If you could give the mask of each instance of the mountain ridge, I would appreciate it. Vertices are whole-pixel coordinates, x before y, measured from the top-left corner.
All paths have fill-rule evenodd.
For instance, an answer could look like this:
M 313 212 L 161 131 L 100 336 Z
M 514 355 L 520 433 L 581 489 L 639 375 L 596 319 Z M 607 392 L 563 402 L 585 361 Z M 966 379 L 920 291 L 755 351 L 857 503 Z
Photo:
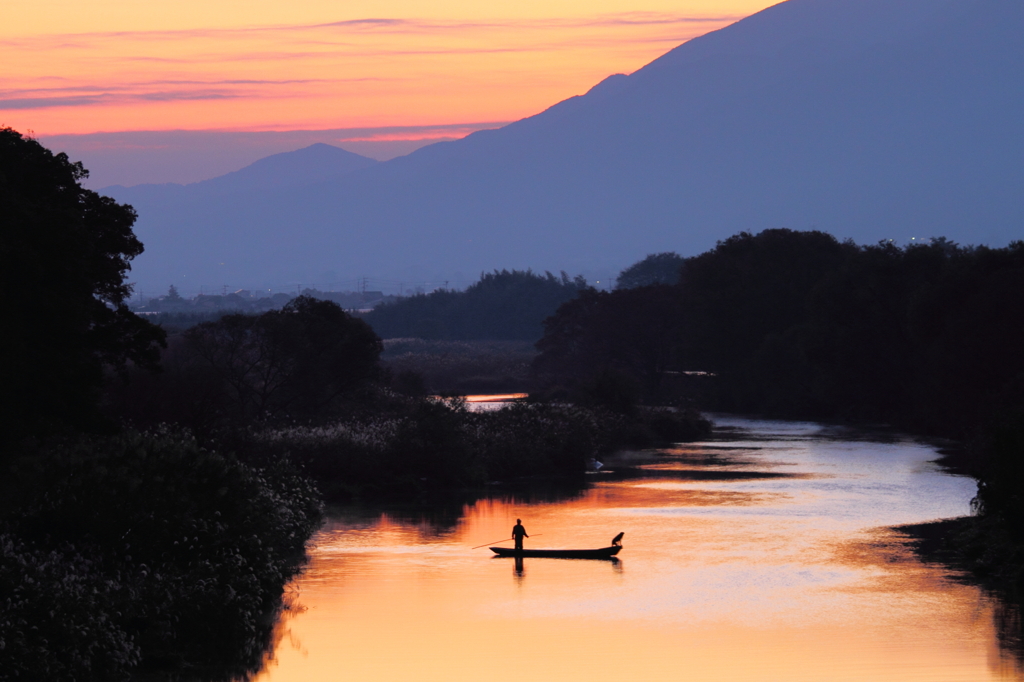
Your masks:
M 731 234 L 774 227 L 818 228 L 862 242 L 943 235 L 959 242 L 1000 244 L 1021 236 L 1024 210 L 1018 198 L 1024 180 L 1024 64 L 1024 5 L 990 0 L 791 0 L 679 46 L 629 76 L 611 75 L 580 96 L 569 98 L 534 116 L 453 142 L 444 142 L 338 177 L 224 200 L 149 198 L 141 202 L 138 233 L 147 247 L 135 270 L 140 282 L 198 280 L 205 284 L 327 280 L 367 274 L 409 280 L 448 278 L 502 267 L 611 273 L 655 251 L 698 253 Z M 196 253 L 197 239 L 209 250 Z
M 293 151 L 274 154 L 260 159 L 237 170 L 207 179 L 190 183 L 145 183 L 130 186 L 113 185 L 98 189 L 100 193 L 134 190 L 138 188 L 165 188 L 175 191 L 179 188 L 183 189 L 218 192 L 247 191 L 253 189 L 262 189 L 335 179 L 351 172 L 372 166 L 381 162 L 325 143 L 315 143 Z

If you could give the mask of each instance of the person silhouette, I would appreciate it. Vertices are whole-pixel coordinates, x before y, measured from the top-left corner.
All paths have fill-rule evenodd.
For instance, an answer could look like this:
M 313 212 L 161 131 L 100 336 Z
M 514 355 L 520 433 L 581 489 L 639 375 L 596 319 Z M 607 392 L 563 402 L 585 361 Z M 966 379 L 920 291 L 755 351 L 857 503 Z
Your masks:
M 529 537 L 521 522 L 521 519 L 516 518 L 516 524 L 512 530 L 512 536 L 515 542 L 515 550 L 523 550 L 523 537 Z
M 612 541 L 612 546 L 621 546 L 623 537 L 625 532 L 621 532 L 615 536 Z

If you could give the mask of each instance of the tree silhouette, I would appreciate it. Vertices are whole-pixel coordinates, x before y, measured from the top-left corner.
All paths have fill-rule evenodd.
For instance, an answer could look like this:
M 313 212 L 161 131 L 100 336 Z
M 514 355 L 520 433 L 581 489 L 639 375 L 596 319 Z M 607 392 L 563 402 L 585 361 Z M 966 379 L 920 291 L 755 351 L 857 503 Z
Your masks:
M 131 230 L 136 217 L 134 209 L 82 187 L 80 181 L 89 175 L 80 162 L 71 163 L 65 153 L 54 154 L 35 141 L 9 128 L 0 128 L 0 213 L 3 223 L 0 246 L 3 261 L 2 290 L 7 294 L 0 352 L 4 360 L 0 376 L 0 440 L 9 441 L 52 428 L 96 429 L 100 423 L 97 392 L 106 368 L 122 369 L 129 362 L 155 367 L 164 336 L 163 331 L 130 312 L 125 303 L 131 289 L 125 278 L 131 260 L 144 249 Z
M 290 415 L 312 416 L 322 414 L 347 394 L 379 376 L 379 357 L 384 345 L 366 323 L 345 313 L 336 303 L 300 296 L 278 311 L 270 311 L 258 316 L 238 314 L 227 315 L 215 322 L 205 322 L 190 329 L 184 334 L 187 344 L 206 374 L 218 377 L 224 410 L 236 418 Z
M 679 281 L 681 268 L 686 260 L 674 252 L 663 252 L 651 255 L 623 270 L 616 279 L 616 289 L 626 289 L 657 284 L 675 284 Z
M 564 271 L 558 277 L 549 272 L 542 275 L 530 271 L 502 270 L 482 274 L 480 280 L 462 292 L 445 289 L 414 296 L 375 308 L 365 318 L 382 338 L 406 338 L 476 340 L 515 340 L 536 341 L 542 334 L 542 321 L 587 286 L 581 275 L 571 279 Z

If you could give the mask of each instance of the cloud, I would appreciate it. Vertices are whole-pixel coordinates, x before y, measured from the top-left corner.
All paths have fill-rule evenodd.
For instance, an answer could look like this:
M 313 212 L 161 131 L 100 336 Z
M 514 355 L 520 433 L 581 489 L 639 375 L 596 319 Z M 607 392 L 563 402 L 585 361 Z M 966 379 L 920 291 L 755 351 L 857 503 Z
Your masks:
M 156 102 L 236 99 L 246 96 L 237 92 L 213 89 L 156 91 L 137 93 L 127 93 L 107 92 L 94 95 L 72 95 L 45 97 L 0 97 L 0 110 L 40 109 L 58 107 L 73 107 L 131 103 L 136 102 Z
M 728 23 L 741 19 L 742 15 L 697 15 L 634 11 L 579 17 L 559 17 L 524 19 L 519 18 L 467 21 L 460 21 L 414 18 L 363 18 L 311 24 L 290 24 L 221 28 L 199 28 L 164 30 L 113 31 L 66 34 L 48 34 L 0 40 L 0 47 L 10 47 L 18 49 L 92 49 L 95 42 L 114 40 L 165 41 L 195 40 L 213 38 L 218 39 L 292 33 L 331 32 L 371 32 L 383 34 L 403 33 L 419 33 L 435 36 L 440 32 L 458 33 L 465 32 L 477 32 L 488 29 L 509 31 L 651 26 Z
M 220 100 L 270 96 L 264 88 L 269 87 L 288 87 L 298 85 L 317 85 L 385 79 L 369 78 L 337 79 L 306 79 L 158 79 L 129 83 L 115 87 L 86 84 L 80 84 L 61 87 L 31 88 L 17 88 L 0 90 L 0 110 L 40 109 L 58 107 L 71 107 L 152 102 Z
M 108 98 L 101 96 L 66 96 L 64 97 L 34 98 L 0 98 L 0 110 L 39 109 L 39 108 L 58 107 L 88 106 L 106 103 Z

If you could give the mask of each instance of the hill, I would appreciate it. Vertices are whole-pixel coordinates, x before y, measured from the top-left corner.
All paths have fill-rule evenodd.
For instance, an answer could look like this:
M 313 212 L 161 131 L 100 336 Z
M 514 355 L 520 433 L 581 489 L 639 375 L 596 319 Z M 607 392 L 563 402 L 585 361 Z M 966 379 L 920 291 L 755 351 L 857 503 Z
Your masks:
M 270 283 L 330 281 L 364 274 L 408 281 L 448 279 L 495 268 L 612 273 L 652 252 L 671 251 L 690 256 L 737 232 L 775 227 L 814 228 L 863 243 L 943 236 L 961 243 L 1004 244 L 1024 234 L 1024 204 L 1018 200 L 1024 169 L 1024 4 L 999 0 L 791 0 L 682 45 L 629 76 L 617 75 L 535 116 L 333 178 L 210 196 L 186 188 L 181 195 L 115 189 L 114 197 L 134 204 L 140 213 L 137 232 L 147 247 L 131 275 L 142 287 L 163 288 L 169 283 L 255 287 Z

